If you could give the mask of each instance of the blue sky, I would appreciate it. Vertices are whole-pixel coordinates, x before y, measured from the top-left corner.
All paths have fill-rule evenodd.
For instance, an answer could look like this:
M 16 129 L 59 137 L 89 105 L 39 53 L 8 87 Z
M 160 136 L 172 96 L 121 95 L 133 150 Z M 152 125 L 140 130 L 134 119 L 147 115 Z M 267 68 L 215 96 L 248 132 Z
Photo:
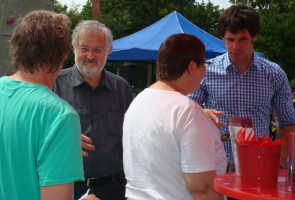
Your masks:
M 215 5 L 218 5 L 222 8 L 227 8 L 231 6 L 232 4 L 228 2 L 230 1 L 227 0 L 211 0 L 209 1 Z M 205 3 L 209 2 L 207 1 L 209 0 L 204 0 Z M 197 1 L 200 2 L 202 1 Z

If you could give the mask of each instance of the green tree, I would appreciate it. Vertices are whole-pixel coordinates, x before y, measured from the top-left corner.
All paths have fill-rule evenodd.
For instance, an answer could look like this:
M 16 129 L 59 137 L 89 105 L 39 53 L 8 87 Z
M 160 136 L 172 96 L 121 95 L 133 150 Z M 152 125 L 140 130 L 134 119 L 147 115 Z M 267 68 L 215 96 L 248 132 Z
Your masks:
M 173 1 L 165 0 L 115 0 L 111 1 L 105 0 L 101 0 L 101 14 L 99 20 L 106 24 L 113 32 L 115 40 L 116 39 L 133 33 L 152 24 L 171 12 L 175 10 L 182 14 L 187 13 L 193 13 L 194 1 L 192 0 Z
M 80 13 L 78 6 L 74 7 L 70 9 L 65 5 L 61 5 L 61 3 L 57 0 L 55 0 L 54 5 L 54 11 L 57 13 L 63 13 L 69 16 L 71 20 L 71 30 L 73 30 L 76 25 L 79 21 L 84 19 L 86 18 L 81 11 Z M 64 67 L 62 68 L 67 68 L 73 66 L 74 64 L 74 55 L 72 51 L 71 51 L 68 56 L 65 62 L 64 63 Z
M 122 38 L 123 37 L 136 32 L 154 23 L 175 10 L 199 27 L 208 32 L 214 35 L 217 21 L 220 13 L 219 6 L 215 6 L 211 3 L 205 4 L 204 2 L 200 3 L 197 3 L 193 0 L 172 1 L 166 0 L 112 0 L 114 1 L 101 0 L 101 12 L 99 20 L 108 26 L 113 31 L 114 39 Z M 139 79 L 139 84 L 141 88 L 145 87 L 147 82 L 147 76 L 146 76 L 148 69 L 147 64 L 143 64 L 135 63 L 139 68 L 139 73 L 141 76 Z M 107 69 L 115 69 L 124 63 L 118 62 L 113 63 L 107 62 Z M 152 81 L 156 80 L 154 75 Z M 156 66 L 153 65 L 153 72 Z
M 65 4 L 64 6 L 62 5 L 61 4 L 59 1 L 55 0 L 54 3 L 54 12 L 59 13 L 63 13 L 67 14 L 67 10 L 68 8 Z
M 206 5 L 203 1 L 200 3 L 195 3 L 195 5 L 193 9 L 193 12 L 189 13 L 186 13 L 190 21 L 205 31 L 211 34 L 212 35 L 216 36 L 216 28 L 218 19 L 222 10 L 218 7 L 220 6 L 216 6 L 209 1 Z
M 261 32 L 255 45 L 256 51 L 262 52 L 269 59 L 274 62 L 278 63 L 285 71 L 289 79 L 295 78 L 295 72 L 294 68 L 295 64 L 295 29 L 293 28 L 295 23 L 295 0 L 230 0 L 231 3 L 245 3 L 255 8 L 259 12 L 261 25 Z
M 219 6 L 215 6 L 211 3 L 205 4 L 204 2 L 198 3 L 193 0 L 170 1 L 168 0 L 115 0 L 111 1 L 105 0 L 101 0 L 101 14 L 99 20 L 107 25 L 113 32 L 115 39 L 123 37 L 133 33 L 142 29 L 148 26 L 162 18 L 170 13 L 175 10 L 198 26 L 211 34 L 215 34 L 216 23 L 220 13 Z

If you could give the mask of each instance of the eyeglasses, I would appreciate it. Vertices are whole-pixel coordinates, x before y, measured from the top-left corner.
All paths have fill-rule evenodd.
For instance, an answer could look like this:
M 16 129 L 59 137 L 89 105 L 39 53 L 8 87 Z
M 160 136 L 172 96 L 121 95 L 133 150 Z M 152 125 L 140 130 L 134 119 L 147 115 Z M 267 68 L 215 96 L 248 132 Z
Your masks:
M 210 66 L 211 64 L 211 62 L 210 61 L 206 61 L 203 63 L 207 66 Z
M 209 61 L 204 61 L 203 64 L 207 67 L 211 65 L 211 62 Z M 195 61 L 196 64 L 199 62 Z
M 94 54 L 100 55 L 106 52 L 106 49 L 102 48 L 94 48 L 92 51 Z M 91 48 L 85 47 L 78 47 L 79 52 L 84 53 L 88 53 L 92 50 L 89 49 Z

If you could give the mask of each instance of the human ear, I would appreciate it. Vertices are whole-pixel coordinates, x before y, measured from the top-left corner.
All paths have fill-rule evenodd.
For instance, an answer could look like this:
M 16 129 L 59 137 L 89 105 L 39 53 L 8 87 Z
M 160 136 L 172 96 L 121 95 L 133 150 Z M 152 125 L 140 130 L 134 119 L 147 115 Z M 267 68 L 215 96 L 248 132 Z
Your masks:
M 257 35 L 253 37 L 252 36 L 252 41 L 250 42 L 255 43 L 258 37 Z
M 197 65 L 195 61 L 191 60 L 188 65 L 187 68 L 188 72 L 190 73 L 194 71 L 196 69 L 196 65 Z
M 108 56 L 111 52 L 112 50 L 112 46 L 108 51 Z

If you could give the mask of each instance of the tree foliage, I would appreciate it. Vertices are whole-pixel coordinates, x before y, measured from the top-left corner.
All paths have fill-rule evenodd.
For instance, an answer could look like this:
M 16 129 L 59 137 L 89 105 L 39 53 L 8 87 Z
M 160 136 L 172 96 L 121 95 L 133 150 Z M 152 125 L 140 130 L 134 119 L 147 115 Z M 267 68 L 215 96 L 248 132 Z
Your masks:
M 203 2 L 197 3 L 193 0 L 183 0 L 179 1 L 159 0 L 101 0 L 100 3 L 101 12 L 99 17 L 99 21 L 107 25 L 112 30 L 114 39 L 117 39 L 128 35 L 138 31 L 154 23 L 175 10 L 196 25 L 206 31 L 214 35 L 215 35 L 215 29 L 217 21 L 221 11 L 218 6 L 215 6 L 210 2 L 206 4 Z M 66 6 L 62 6 L 58 0 L 55 1 L 55 12 L 62 13 L 66 13 L 71 18 L 72 24 L 72 30 L 80 20 L 91 19 L 91 0 L 88 0 L 81 10 L 76 7 L 70 9 Z M 135 63 L 139 66 L 139 87 L 144 88 L 147 82 L 147 64 Z M 119 69 L 123 64 L 123 62 L 108 62 L 106 66 L 107 69 L 115 73 L 119 73 Z M 71 53 L 65 63 L 64 68 L 71 67 L 74 63 L 74 55 Z M 155 77 L 154 75 L 152 81 L 154 81 Z
M 98 20 L 108 26 L 113 32 L 114 40 L 123 37 L 138 31 L 154 23 L 175 10 L 197 26 L 209 33 L 216 36 L 215 32 L 218 19 L 220 14 L 224 10 L 213 4 L 209 1 L 206 5 L 203 0 L 200 4 L 194 0 L 183 0 L 179 1 L 163 0 L 100 0 L 101 13 Z M 261 21 L 261 33 L 255 45 L 255 50 L 264 54 L 269 59 L 279 64 L 286 72 L 290 80 L 295 77 L 295 70 L 293 70 L 295 63 L 295 30 L 293 26 L 295 19 L 295 0 L 228 0 L 234 4 L 243 2 L 253 7 L 259 12 Z M 72 30 L 80 20 L 91 19 L 91 15 L 92 5 L 90 0 L 80 9 L 76 7 L 70 9 L 66 6 L 62 6 L 58 0 L 55 0 L 54 12 L 65 13 L 71 18 L 72 24 Z M 139 87 L 144 88 L 146 83 L 147 65 L 137 63 L 139 71 L 140 81 Z M 119 69 L 123 62 L 108 62 L 105 68 L 115 73 L 119 73 Z M 64 68 L 74 65 L 74 55 L 71 53 L 65 63 Z
M 115 39 L 120 38 L 133 33 L 142 29 L 148 26 L 162 18 L 173 11 L 177 11 L 178 12 L 198 26 L 213 33 L 215 23 L 218 18 L 220 11 L 217 6 L 213 6 L 212 2 L 207 5 L 203 3 L 199 4 L 192 0 L 171 1 L 167 0 L 115 0 L 111 1 L 105 0 L 101 0 L 101 9 L 102 11 L 99 20 L 108 25 L 113 32 L 115 37 Z

